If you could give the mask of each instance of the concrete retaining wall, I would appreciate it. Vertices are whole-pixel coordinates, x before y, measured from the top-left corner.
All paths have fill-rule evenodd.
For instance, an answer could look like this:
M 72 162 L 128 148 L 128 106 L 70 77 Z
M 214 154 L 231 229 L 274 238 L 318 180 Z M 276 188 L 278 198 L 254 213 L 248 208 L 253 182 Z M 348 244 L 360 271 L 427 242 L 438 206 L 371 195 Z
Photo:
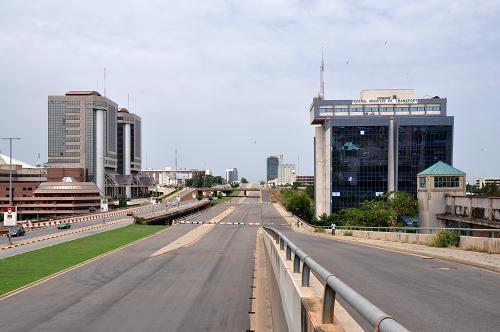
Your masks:
M 475 251 L 485 252 L 493 254 L 500 254 L 500 238 L 471 237 L 469 236 L 460 236 L 459 248 L 461 249 Z
M 429 234 L 398 233 L 396 232 L 382 232 L 366 231 L 352 230 L 352 236 L 362 238 L 407 243 L 429 245 L 435 235 Z M 460 236 L 459 248 L 465 250 L 477 251 L 497 254 L 500 253 L 500 238 L 475 237 L 465 236 Z M 340 235 L 344 235 L 345 230 L 338 230 Z
M 272 248 L 274 245 L 269 235 L 265 233 L 264 236 L 264 241 L 269 261 L 271 264 L 274 277 L 277 282 L 279 294 L 283 311 L 285 315 L 285 319 L 288 327 L 287 331 L 292 331 L 301 332 L 301 298 L 295 285 L 292 277 L 287 268 L 283 263 L 277 251 Z
M 268 264 L 270 265 L 269 272 L 271 280 L 271 298 L 280 301 L 283 317 L 279 317 L 286 323 L 281 324 L 280 329 L 285 328 L 286 331 L 301 332 L 301 331 L 342 332 L 346 330 L 356 332 L 361 332 L 362 330 L 359 326 L 337 301 L 335 302 L 334 317 L 334 324 L 322 324 L 321 319 L 324 287 L 312 273 L 310 276 L 310 287 L 302 287 L 301 273 L 293 273 L 292 263 L 293 259 L 293 253 L 291 262 L 286 260 L 284 249 L 279 251 L 279 247 L 268 233 L 264 232 L 264 241 L 267 257 Z

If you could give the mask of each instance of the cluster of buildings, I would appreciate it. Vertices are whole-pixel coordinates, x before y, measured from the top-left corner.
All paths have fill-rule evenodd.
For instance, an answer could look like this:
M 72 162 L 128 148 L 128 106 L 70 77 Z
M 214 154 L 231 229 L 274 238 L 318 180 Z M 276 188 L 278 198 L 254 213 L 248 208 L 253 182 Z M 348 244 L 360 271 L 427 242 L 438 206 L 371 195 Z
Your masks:
M 283 155 L 278 155 L 276 156 L 269 156 L 266 161 L 267 171 L 267 175 L 266 179 L 268 184 L 278 186 L 287 186 L 291 185 L 296 182 L 300 182 L 303 186 L 314 185 L 314 176 L 297 175 L 296 165 L 283 162 Z
M 140 172 L 141 178 L 148 178 L 151 185 L 158 187 L 181 187 L 186 185 L 186 180 L 196 177 L 212 176 L 213 174 L 210 169 L 194 169 L 178 168 L 166 167 L 162 169 L 145 169 Z M 224 178 L 227 184 L 231 184 L 239 181 L 237 168 L 232 168 L 227 170 L 226 168 Z
M 95 91 L 69 91 L 65 95 L 48 97 L 48 162 L 45 166 L 38 162 L 35 167 L 17 160 L 12 160 L 12 203 L 18 207 L 18 220 L 86 213 L 99 209 L 101 198 L 107 196 L 113 198 L 125 197 L 130 198 L 143 197 L 149 194 L 150 179 L 140 175 L 141 165 L 141 118 L 124 108 L 119 108 L 116 103 Z M 0 154 L 0 206 L 8 206 L 11 199 L 9 192 L 10 157 Z
M 124 108 L 119 108 L 115 102 L 95 91 L 69 91 L 63 96 L 48 96 L 48 163 L 49 181 L 57 181 L 64 177 L 71 177 L 78 181 L 95 183 L 103 196 L 132 198 L 147 195 L 148 191 L 148 183 L 144 183 L 138 175 L 141 168 L 141 118 Z
M 147 169 L 141 171 L 141 175 L 151 179 L 151 184 L 162 187 L 180 187 L 184 186 L 187 180 L 197 176 L 211 175 L 211 171 L 208 169 L 203 170 L 201 169 L 190 169 L 178 168 L 166 167 L 163 169 Z

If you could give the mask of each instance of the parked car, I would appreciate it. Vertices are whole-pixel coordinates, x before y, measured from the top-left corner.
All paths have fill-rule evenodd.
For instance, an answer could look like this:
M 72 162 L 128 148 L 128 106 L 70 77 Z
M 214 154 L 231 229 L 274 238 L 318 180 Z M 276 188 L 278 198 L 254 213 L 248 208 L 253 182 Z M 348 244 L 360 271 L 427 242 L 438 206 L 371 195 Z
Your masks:
M 62 223 L 64 224 L 60 224 L 56 227 L 59 229 L 69 229 L 71 228 L 71 224 L 67 223 Z
M 128 216 L 134 216 L 134 212 L 133 211 L 129 211 L 125 214 Z
M 25 234 L 25 230 L 21 227 L 15 227 L 11 228 L 9 232 L 10 232 L 10 236 L 13 237 L 24 236 Z

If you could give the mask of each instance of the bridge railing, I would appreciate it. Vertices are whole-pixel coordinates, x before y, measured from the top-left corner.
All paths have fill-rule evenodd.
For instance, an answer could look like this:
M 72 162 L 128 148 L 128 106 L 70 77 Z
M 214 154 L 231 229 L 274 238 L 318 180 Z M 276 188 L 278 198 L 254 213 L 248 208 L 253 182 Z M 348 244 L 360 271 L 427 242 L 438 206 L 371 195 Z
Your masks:
M 321 319 L 323 324 L 329 324 L 334 322 L 334 310 L 335 300 L 337 295 L 341 298 L 367 321 L 376 331 L 387 332 L 402 332 L 408 330 L 396 321 L 393 317 L 389 316 L 358 293 L 333 274 L 328 271 L 315 261 L 279 231 L 273 228 L 268 227 L 264 227 L 267 233 L 274 239 L 280 250 L 286 251 L 286 260 L 291 262 L 293 253 L 293 273 L 302 273 L 302 287 L 310 287 L 310 273 L 313 273 L 320 282 L 324 285 L 323 306 Z

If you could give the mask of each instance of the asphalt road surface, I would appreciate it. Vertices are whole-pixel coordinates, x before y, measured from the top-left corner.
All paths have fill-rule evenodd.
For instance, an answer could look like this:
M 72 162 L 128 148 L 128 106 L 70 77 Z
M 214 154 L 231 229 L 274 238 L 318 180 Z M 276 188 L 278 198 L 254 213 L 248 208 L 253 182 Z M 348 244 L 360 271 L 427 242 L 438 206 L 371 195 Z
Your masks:
M 253 263 L 257 226 L 243 226 L 219 225 L 193 245 L 158 257 L 149 258 L 149 255 L 198 226 L 196 225 L 176 225 L 167 231 L 106 257 L 57 277 L 0 302 L 1 331 L 195 331 L 199 330 L 220 331 L 246 331 L 249 327 L 249 316 Z M 260 215 L 259 204 L 238 204 L 236 209 L 225 221 L 254 222 Z M 211 216 L 197 216 L 198 221 L 207 221 Z M 215 208 L 220 212 L 229 205 L 223 204 Z M 212 210 L 209 214 L 218 214 Z
M 416 256 L 338 241 L 319 238 L 294 232 L 283 227 L 281 230 L 288 238 L 320 264 L 385 312 L 394 317 L 405 327 L 413 331 L 500 331 L 500 274 L 494 272 L 436 259 L 428 259 Z M 358 315 L 352 315 L 366 329 L 367 326 Z M 354 310 L 347 308 L 351 314 Z
M 198 226 L 186 224 L 174 226 L 165 232 L 36 286 L 0 302 L 1 331 L 243 331 L 248 330 L 253 262 L 257 226 L 218 225 L 200 240 L 188 247 L 150 259 L 151 254 Z M 320 238 L 293 232 L 271 204 L 259 204 L 256 197 L 237 198 L 242 204 L 236 204 L 237 209 L 222 221 L 268 224 L 280 229 L 296 244 L 318 262 L 387 313 L 397 318 L 404 326 L 414 331 L 497 331 L 500 324 L 500 274 L 436 259 L 427 259 L 406 254 Z M 192 221 L 207 221 L 231 205 L 221 204 L 204 214 L 196 216 Z M 364 328 L 368 326 L 358 316 L 354 315 Z

